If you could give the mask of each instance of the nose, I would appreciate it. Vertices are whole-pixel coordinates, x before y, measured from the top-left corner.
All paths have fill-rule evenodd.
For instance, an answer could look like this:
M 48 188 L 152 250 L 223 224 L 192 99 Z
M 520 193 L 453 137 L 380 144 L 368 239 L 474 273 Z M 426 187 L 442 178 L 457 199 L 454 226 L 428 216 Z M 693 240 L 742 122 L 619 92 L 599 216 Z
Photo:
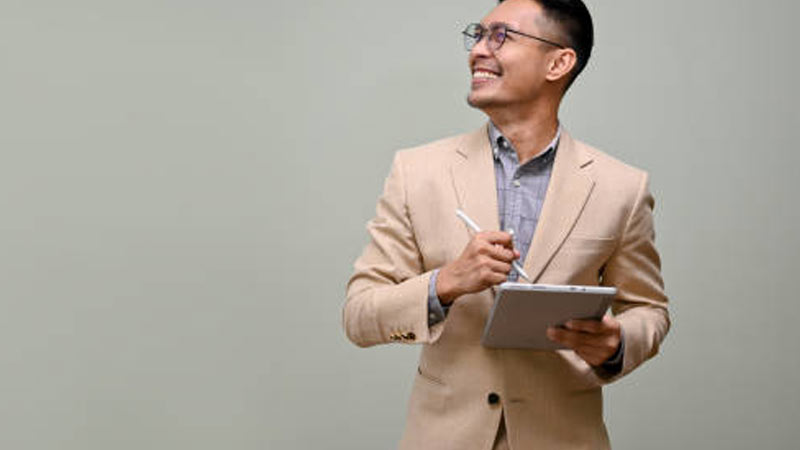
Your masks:
M 483 36 L 472 48 L 469 53 L 469 58 L 468 58 L 470 66 L 479 58 L 488 58 L 494 56 L 488 46 L 488 36 Z

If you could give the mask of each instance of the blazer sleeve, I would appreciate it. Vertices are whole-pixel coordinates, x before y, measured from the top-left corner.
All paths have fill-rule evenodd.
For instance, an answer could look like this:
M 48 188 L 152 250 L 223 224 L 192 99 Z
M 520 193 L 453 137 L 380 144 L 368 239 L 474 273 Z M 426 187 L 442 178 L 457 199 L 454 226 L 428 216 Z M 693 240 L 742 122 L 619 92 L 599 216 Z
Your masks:
M 655 246 L 655 235 L 653 221 L 654 200 L 648 188 L 648 178 L 645 173 L 641 178 L 637 194 L 623 232 L 619 245 L 606 264 L 602 276 L 602 285 L 617 287 L 618 293 L 611 310 L 621 325 L 625 339 L 625 346 L 622 371 L 618 375 L 602 377 L 604 382 L 610 382 L 629 373 L 644 362 L 657 354 L 660 346 L 670 327 L 670 322 L 661 271 L 660 258 Z
M 431 272 L 423 273 L 422 257 L 416 241 L 414 228 L 409 216 L 406 184 L 407 180 L 403 160 L 403 152 L 398 152 L 395 156 L 390 173 L 385 182 L 384 189 L 377 205 L 375 217 L 366 224 L 370 240 L 354 265 L 354 272 L 347 285 L 346 300 L 343 310 L 343 325 L 348 338 L 357 345 L 363 347 L 392 342 L 407 343 L 429 343 L 435 341 L 441 334 L 444 322 L 428 327 L 428 295 Z

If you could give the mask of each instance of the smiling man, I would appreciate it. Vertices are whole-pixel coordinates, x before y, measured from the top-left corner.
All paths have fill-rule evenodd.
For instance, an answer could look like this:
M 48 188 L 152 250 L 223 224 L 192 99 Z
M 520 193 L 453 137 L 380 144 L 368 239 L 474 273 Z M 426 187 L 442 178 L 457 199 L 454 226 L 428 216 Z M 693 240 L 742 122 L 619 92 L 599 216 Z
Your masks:
M 479 23 L 469 25 L 464 32 L 472 80 L 468 103 L 488 115 L 489 122 L 479 130 L 397 153 L 373 218 L 367 226 L 371 239 L 357 261 L 347 289 L 343 323 L 348 337 L 360 347 L 388 343 L 423 344 L 409 405 L 402 449 L 511 449 L 609 448 L 602 412 L 602 386 L 628 374 L 656 353 L 670 326 L 653 229 L 653 199 L 649 191 L 647 174 L 571 137 L 559 121 L 558 112 L 564 94 L 589 61 L 593 44 L 593 26 L 590 14 L 581 0 L 509 0 L 500 3 Z M 536 283 L 614 286 L 618 291 L 611 314 L 599 321 L 570 321 L 565 328 L 551 328 L 547 335 L 569 350 L 541 351 L 484 348 L 479 341 L 493 301 L 492 286 L 518 278 L 511 264 L 516 259 Z M 488 232 L 472 233 L 453 213 L 460 208 Z

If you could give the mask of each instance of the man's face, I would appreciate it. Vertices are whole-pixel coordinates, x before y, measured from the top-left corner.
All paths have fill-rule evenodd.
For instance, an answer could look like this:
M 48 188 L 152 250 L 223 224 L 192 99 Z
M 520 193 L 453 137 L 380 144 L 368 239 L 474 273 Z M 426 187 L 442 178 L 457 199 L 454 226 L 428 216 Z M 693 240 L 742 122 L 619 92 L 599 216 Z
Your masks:
M 488 48 L 486 35 L 470 52 L 468 61 L 472 76 L 471 90 L 468 97 L 468 103 L 473 107 L 484 110 L 519 105 L 534 104 L 546 81 L 545 76 L 548 63 L 547 56 L 555 47 L 509 32 L 505 41 L 499 50 L 493 52 Z M 507 0 L 500 4 L 480 22 L 487 29 L 492 23 L 502 23 L 511 29 L 552 40 L 558 40 L 544 16 L 541 6 L 533 0 Z

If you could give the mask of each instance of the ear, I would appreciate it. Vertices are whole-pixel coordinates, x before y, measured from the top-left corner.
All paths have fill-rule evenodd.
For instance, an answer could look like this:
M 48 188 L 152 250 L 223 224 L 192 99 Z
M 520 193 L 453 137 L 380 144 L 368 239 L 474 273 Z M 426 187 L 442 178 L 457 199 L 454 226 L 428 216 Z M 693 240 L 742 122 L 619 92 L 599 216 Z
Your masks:
M 546 80 L 554 82 L 562 79 L 569 75 L 577 63 L 577 55 L 575 51 L 569 47 L 565 49 L 560 49 L 553 52 L 553 55 L 549 62 L 548 69 L 546 76 Z

